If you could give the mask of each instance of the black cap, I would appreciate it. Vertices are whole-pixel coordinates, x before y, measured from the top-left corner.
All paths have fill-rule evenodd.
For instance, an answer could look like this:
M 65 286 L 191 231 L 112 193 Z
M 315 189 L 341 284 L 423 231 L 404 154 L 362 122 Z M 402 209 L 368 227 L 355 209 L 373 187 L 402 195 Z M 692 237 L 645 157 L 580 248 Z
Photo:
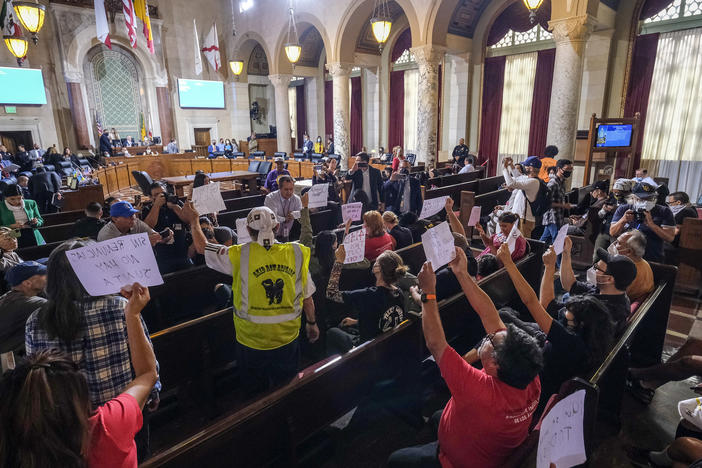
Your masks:
M 608 191 L 609 184 L 608 181 L 601 180 L 592 184 L 592 191 L 598 189 L 605 192 L 609 192 Z
M 596 250 L 596 259 L 604 261 L 607 265 L 607 269 L 606 274 L 611 275 L 614 279 L 616 288 L 623 291 L 633 282 L 637 274 L 637 269 L 632 260 L 625 256 L 621 255 L 613 255 L 601 247 Z

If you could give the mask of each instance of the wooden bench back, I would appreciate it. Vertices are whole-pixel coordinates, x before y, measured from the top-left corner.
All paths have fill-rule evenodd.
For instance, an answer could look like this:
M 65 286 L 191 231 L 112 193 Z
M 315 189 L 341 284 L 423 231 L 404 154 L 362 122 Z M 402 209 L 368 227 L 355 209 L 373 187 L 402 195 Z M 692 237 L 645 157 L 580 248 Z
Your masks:
M 44 221 L 43 227 L 45 227 L 59 224 L 72 223 L 85 216 L 84 210 L 74 210 L 72 211 L 67 211 L 56 213 L 47 214 L 43 214 L 42 217 Z
M 477 191 L 478 195 L 496 191 L 505 183 L 504 178 L 502 175 L 486 178 L 478 179 L 478 189 Z

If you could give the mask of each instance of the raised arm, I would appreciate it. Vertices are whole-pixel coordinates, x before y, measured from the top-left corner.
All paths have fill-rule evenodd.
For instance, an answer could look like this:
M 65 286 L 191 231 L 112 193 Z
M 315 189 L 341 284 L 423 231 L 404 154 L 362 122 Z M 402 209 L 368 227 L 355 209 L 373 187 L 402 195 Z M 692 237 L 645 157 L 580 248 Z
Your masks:
M 555 299 L 554 283 L 554 279 L 556 268 L 556 259 L 557 257 L 552 247 L 549 247 L 542 257 L 545 268 L 540 287 L 540 303 L 543 308 L 547 308 L 550 303 Z
M 339 289 L 339 282 L 345 258 L 345 248 L 343 244 L 338 247 L 335 253 L 336 259 L 331 271 L 326 293 L 327 299 L 339 303 L 343 303 L 343 298 L 340 290 Z
M 519 295 L 521 300 L 527 307 L 530 313 L 543 332 L 548 334 L 553 320 L 539 301 L 534 291 L 518 269 L 511 257 L 507 243 L 503 243 L 498 250 L 497 255 L 498 259 L 502 262 L 509 275 L 512 282 Z
M 461 248 L 456 248 L 456 258 L 448 264 L 461 285 L 463 291 L 472 307 L 479 316 L 484 327 L 487 333 L 493 333 L 506 328 L 500 317 L 491 299 L 477 284 L 467 273 L 467 257 Z
M 453 210 L 454 201 L 451 197 L 447 197 L 445 205 L 445 209 L 447 216 L 448 221 L 452 232 L 462 234 L 465 238 L 466 234 L 463 226 Z
M 199 213 L 196 211 L 192 202 L 186 202 L 181 212 L 184 220 L 189 223 L 191 229 L 191 233 L 195 250 L 200 254 L 204 254 L 206 243 L 207 245 L 207 240 L 201 228 L 199 221 Z
M 437 304 L 436 297 L 422 304 L 422 327 L 426 345 L 437 363 L 441 361 L 442 356 L 448 345 L 442 325 Z M 424 294 L 436 296 L 436 277 L 430 262 L 425 262 L 421 270 L 418 275 L 418 284 Z
M 313 241 L 313 231 L 311 225 L 310 215 L 308 206 L 309 202 L 309 197 L 307 192 L 301 198 L 302 208 L 300 218 L 301 229 L 300 238 L 300 242 L 301 244 L 311 248 Z
M 564 248 L 562 254 L 560 269 L 560 279 L 562 288 L 566 291 L 570 291 L 571 288 L 576 281 L 575 275 L 572 266 L 571 254 L 572 246 L 572 242 L 569 236 L 566 236 L 564 243 Z
M 143 309 L 150 299 L 149 289 L 135 282 L 131 287 L 131 291 L 123 290 L 122 294 L 129 299 L 124 311 L 127 327 L 128 342 L 132 366 L 134 370 L 135 377 L 123 393 L 129 394 L 135 398 L 142 410 L 158 378 L 155 355 L 153 349 L 146 336 L 140 314 Z

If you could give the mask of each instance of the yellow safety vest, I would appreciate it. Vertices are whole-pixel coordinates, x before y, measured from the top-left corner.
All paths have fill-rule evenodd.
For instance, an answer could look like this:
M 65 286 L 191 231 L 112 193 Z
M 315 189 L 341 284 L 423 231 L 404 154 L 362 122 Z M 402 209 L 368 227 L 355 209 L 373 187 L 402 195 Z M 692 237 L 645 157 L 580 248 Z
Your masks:
M 304 290 L 307 281 L 310 257 L 310 248 L 297 243 L 276 243 L 268 250 L 254 241 L 241 245 L 235 245 L 229 248 L 229 254 L 232 265 L 234 319 L 237 341 L 243 345 L 254 349 L 263 350 L 275 349 L 290 343 L 299 336 L 300 318 L 303 310 Z

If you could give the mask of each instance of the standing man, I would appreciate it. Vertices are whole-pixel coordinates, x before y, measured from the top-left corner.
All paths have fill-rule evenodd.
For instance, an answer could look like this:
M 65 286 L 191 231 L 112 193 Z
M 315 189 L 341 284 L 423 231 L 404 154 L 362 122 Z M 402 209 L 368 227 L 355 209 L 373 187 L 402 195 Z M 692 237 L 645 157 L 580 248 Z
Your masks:
M 109 133 L 107 130 L 104 130 L 100 137 L 99 144 L 99 149 L 100 155 L 105 156 L 112 156 L 112 145 Z
M 302 146 L 303 154 L 304 154 L 306 158 L 311 158 L 311 156 L 314 150 L 314 145 L 307 134 L 303 134 L 303 142 Z
M 469 153 L 469 148 L 465 143 L 464 138 L 460 138 L 457 146 L 453 149 L 452 156 L 455 164 L 462 168 L 465 164 L 465 160 Z
M 278 190 L 278 178 L 283 175 L 290 175 L 289 171 L 285 167 L 285 162 L 283 157 L 276 157 L 274 161 L 276 166 L 276 168 L 269 172 L 264 183 L 264 187 L 269 193 Z
M 398 216 L 407 212 L 411 212 L 420 215 L 423 203 L 420 184 L 419 180 L 410 176 L 410 165 L 409 161 L 405 159 L 400 162 L 399 171 L 393 173 L 389 180 L 384 185 L 383 190 L 385 194 L 386 204 L 386 209 L 393 212 Z
M 166 148 L 166 153 L 173 154 L 177 154 L 179 151 L 178 147 L 174 138 L 172 138 Z
M 29 153 L 34 165 L 35 166 L 43 160 L 43 156 L 45 152 L 43 149 L 41 149 L 38 143 L 34 143 L 33 148 Z
M 565 182 L 572 174 L 572 161 L 565 159 L 559 159 L 556 164 L 556 175 L 547 183 L 551 198 L 551 207 L 543 216 L 542 223 L 545 228 L 540 240 L 548 245 L 552 244 L 555 240 L 559 230 L 565 222 L 566 213 L 572 206 L 565 200 Z
M 192 228 L 193 243 L 198 253 L 204 254 L 207 265 L 211 268 L 232 276 L 232 297 L 237 346 L 237 362 L 242 372 L 241 379 L 249 396 L 289 382 L 298 370 L 300 353 L 299 335 L 303 310 L 306 318 L 305 330 L 308 340 L 313 343 L 319 338 L 319 330 L 316 324 L 313 297 L 315 287 L 309 272 L 310 248 L 297 243 L 276 243 L 275 232 L 279 225 L 275 214 L 268 207 L 258 207 L 251 210 L 247 217 L 247 229 L 252 239 L 249 243 L 227 247 L 220 245 L 208 243 L 198 221 L 199 216 L 190 202 L 183 211 Z
M 36 168 L 36 172 L 29 182 L 29 189 L 31 193 L 31 198 L 37 202 L 40 213 L 50 213 L 54 211 L 53 203 L 53 199 L 55 195 L 60 193 L 61 186 L 61 178 L 55 171 L 47 171 L 45 167 L 41 166 Z
M 331 135 L 329 135 L 327 141 L 327 154 L 334 154 L 335 149 L 334 147 L 334 143 L 333 136 Z
M 548 145 L 544 150 L 544 156 L 540 158 L 542 165 L 538 177 L 546 183 L 550 182 L 549 181 L 549 170 L 558 164 L 554 158 L 559 152 L 558 146 L 552 145 Z
M 533 213 L 534 209 L 531 204 L 536 202 L 540 189 L 542 194 L 546 194 L 548 190 L 546 184 L 539 180 L 539 172 L 542 164 L 538 157 L 532 155 L 519 165 L 526 171 L 525 176 L 516 170 L 511 158 L 506 158 L 503 162 L 503 174 L 507 189 L 512 191 L 512 195 L 509 200 L 513 203 L 508 203 L 511 209 L 506 211 L 511 211 L 519 216 L 521 221 L 520 230 L 525 238 L 529 238 L 536 225 L 535 220 L 536 216 Z M 515 203 L 517 197 L 526 199 L 526 202 Z M 540 209 L 537 205 L 536 210 Z
M 277 230 L 277 238 L 282 241 L 287 241 L 295 218 L 293 213 L 298 212 L 302 209 L 302 205 L 300 197 L 294 194 L 294 180 L 288 175 L 283 175 L 278 179 L 279 189 L 267 195 L 264 201 L 265 206 L 269 208 L 276 216 L 276 222 L 281 225 Z
M 384 203 L 383 182 L 381 172 L 369 164 L 370 158 L 368 154 L 363 152 L 356 155 L 355 162 L 353 166 L 346 175 L 345 179 L 353 181 L 350 199 L 353 199 L 355 192 L 362 190 L 366 193 L 370 202 L 369 209 L 384 211 Z

